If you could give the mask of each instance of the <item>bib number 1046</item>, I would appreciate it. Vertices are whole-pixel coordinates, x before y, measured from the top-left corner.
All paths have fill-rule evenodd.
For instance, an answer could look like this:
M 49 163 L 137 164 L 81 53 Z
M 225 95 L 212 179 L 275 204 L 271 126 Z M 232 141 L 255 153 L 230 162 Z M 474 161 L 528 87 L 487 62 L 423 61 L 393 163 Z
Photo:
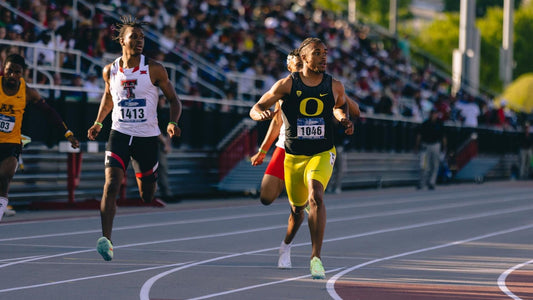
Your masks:
M 323 118 L 301 118 L 297 120 L 297 133 L 298 139 L 323 139 L 325 131 L 325 126 Z

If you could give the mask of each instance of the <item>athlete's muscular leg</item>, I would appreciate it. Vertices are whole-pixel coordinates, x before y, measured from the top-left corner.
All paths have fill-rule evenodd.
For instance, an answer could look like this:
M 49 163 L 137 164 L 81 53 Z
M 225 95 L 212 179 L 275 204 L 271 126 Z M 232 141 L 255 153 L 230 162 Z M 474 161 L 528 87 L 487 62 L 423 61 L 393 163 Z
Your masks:
M 311 237 L 312 245 L 312 251 L 311 258 L 316 257 L 320 258 L 322 244 L 325 230 L 326 220 L 326 208 L 323 201 L 324 191 L 324 187 L 319 181 L 311 179 L 308 185 L 309 187 L 309 210 L 308 223 Z
M 156 182 L 146 181 L 142 181 L 141 179 L 137 178 L 136 179 L 140 196 L 144 203 L 149 203 L 153 200 L 156 190 Z
M 262 180 L 261 187 L 260 198 L 262 205 L 269 205 L 277 199 L 283 190 L 285 183 L 284 181 L 277 177 L 269 174 L 265 174 Z
M 305 217 L 305 215 L 304 210 L 305 206 L 297 206 L 291 205 L 291 213 L 288 220 L 288 223 L 286 235 L 284 239 L 285 244 L 290 244 L 295 236 L 303 221 Z
M 13 156 L 9 156 L 0 162 L 0 197 L 7 197 L 10 183 L 15 173 L 18 163 L 17 158 Z
M 113 220 L 116 212 L 116 201 L 123 179 L 124 175 L 124 171 L 122 168 L 112 167 L 107 167 L 105 170 L 105 178 L 106 178 L 100 207 L 100 211 L 102 227 L 102 234 L 111 241 L 111 236 L 113 224 Z

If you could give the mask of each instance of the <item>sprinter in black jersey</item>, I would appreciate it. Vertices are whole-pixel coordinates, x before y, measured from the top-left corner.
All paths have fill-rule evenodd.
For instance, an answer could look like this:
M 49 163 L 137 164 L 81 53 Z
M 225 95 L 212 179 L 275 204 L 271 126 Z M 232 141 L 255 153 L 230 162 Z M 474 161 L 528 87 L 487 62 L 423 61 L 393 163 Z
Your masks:
M 283 99 L 281 106 L 283 120 L 286 126 L 286 138 L 285 145 L 286 153 L 284 169 L 286 189 L 291 207 L 287 231 L 284 242 L 280 249 L 280 256 L 290 252 L 290 246 L 293 239 L 305 217 L 304 211 L 305 207 L 309 202 L 309 214 L 308 221 L 312 244 L 312 249 L 310 265 L 311 276 L 315 279 L 325 279 L 325 272 L 320 257 L 326 222 L 326 211 L 323 199 L 325 189 L 331 176 L 336 155 L 333 138 L 333 118 L 337 119 L 346 129 L 346 134 L 353 135 L 354 127 L 347 113 L 347 107 L 344 87 L 342 83 L 325 73 L 327 62 L 327 47 L 319 38 L 307 38 L 300 44 L 299 51 L 303 64 L 302 71 L 293 73 L 275 83 L 271 88 L 250 110 L 250 117 L 257 121 L 270 120 L 277 112 L 269 110 L 279 99 Z

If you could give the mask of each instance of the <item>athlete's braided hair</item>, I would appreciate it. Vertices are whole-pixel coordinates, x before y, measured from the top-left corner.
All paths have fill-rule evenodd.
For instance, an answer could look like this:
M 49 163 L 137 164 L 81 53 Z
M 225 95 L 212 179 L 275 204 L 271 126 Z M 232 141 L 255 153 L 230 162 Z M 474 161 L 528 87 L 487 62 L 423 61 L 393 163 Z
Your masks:
M 314 37 L 311 37 L 307 38 L 301 43 L 299 48 L 298 49 L 298 53 L 300 53 L 301 54 L 303 49 L 309 45 L 312 44 L 320 43 L 324 44 L 322 40 L 318 38 Z
M 147 22 L 140 21 L 136 18 L 130 15 L 126 15 L 121 17 L 121 22 L 114 25 L 113 30 L 117 32 L 117 35 L 113 37 L 113 40 L 118 41 L 124 36 L 125 29 L 128 27 L 139 28 L 143 29 L 143 26 L 147 24 Z

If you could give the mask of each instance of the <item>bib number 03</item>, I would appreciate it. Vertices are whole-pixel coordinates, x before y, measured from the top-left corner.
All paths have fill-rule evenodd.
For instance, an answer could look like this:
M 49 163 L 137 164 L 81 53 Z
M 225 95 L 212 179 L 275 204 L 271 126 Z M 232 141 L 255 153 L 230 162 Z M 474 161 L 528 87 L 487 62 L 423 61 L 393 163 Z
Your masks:
M 8 133 L 12 132 L 13 129 L 15 125 L 15 117 L 13 116 L 7 116 L 0 114 L 0 132 Z

